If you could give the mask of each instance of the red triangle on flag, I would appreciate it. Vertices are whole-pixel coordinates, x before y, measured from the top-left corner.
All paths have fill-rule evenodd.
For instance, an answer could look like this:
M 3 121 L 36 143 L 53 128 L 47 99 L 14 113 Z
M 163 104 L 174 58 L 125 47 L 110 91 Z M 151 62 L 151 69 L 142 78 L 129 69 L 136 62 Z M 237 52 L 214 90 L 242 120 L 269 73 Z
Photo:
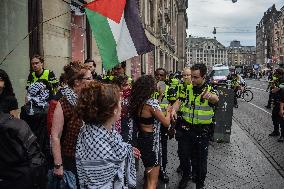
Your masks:
M 106 17 L 118 23 L 120 22 L 124 9 L 125 8 L 126 0 L 95 0 L 83 6 L 93 11 L 97 12 Z

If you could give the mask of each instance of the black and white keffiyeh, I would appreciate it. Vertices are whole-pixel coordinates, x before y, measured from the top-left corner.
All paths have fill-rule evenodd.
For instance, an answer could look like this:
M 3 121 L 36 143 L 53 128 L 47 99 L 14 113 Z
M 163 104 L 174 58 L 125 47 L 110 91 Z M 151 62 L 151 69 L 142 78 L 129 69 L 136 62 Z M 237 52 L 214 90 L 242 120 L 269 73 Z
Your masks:
M 48 100 L 50 96 L 51 91 L 50 91 L 47 89 L 45 84 L 41 82 L 36 82 L 32 84 L 31 84 L 28 89 L 27 92 L 27 101 L 34 105 L 35 105 L 39 107 L 43 107 L 43 108 L 47 106 L 48 104 Z
M 160 122 L 156 119 L 154 119 L 153 130 L 154 139 L 152 149 L 156 154 L 156 162 L 157 166 L 158 164 L 162 165 L 161 164 L 162 159 L 158 157 L 161 157 L 161 150 L 160 139 L 161 141 L 160 134 L 160 128 L 161 126 Z M 162 111 L 158 100 L 153 98 L 151 98 L 146 101 L 146 104 L 151 106 L 154 110 L 157 109 L 161 111 Z
M 85 189 L 89 188 L 104 189 L 119 189 L 132 187 L 136 187 L 136 174 L 135 163 L 132 146 L 122 141 L 122 137 L 114 129 L 110 133 L 105 127 L 98 125 L 93 125 L 85 124 L 81 129 L 80 133 L 78 137 L 76 148 L 76 161 L 77 171 L 80 183 L 80 188 Z
M 65 86 L 61 89 L 62 96 L 63 95 L 72 106 L 75 106 L 77 103 L 78 95 L 67 85 Z

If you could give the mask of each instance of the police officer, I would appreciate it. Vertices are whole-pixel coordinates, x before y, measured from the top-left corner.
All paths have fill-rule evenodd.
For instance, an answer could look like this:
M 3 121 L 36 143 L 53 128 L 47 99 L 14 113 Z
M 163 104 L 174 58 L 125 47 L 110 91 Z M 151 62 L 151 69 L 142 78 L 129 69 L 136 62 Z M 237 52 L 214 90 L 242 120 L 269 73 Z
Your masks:
M 271 79 L 269 81 L 269 90 L 270 88 L 269 94 L 269 98 L 266 106 L 264 106 L 268 109 L 272 109 L 271 108 L 272 101 L 276 100 L 274 98 L 276 94 L 272 92 L 273 89 L 279 85 L 279 78 L 280 80 L 279 75 L 279 69 L 276 69 L 274 73 L 272 75 Z
M 155 72 L 155 77 L 158 82 L 161 83 L 161 86 L 158 86 L 159 93 L 162 95 L 159 95 L 158 99 L 160 102 L 160 104 L 162 111 L 165 111 L 167 108 L 169 104 L 168 97 L 168 92 L 169 86 L 165 84 L 166 79 L 167 75 L 167 71 L 163 68 L 157 68 Z M 167 156 L 167 146 L 168 134 L 168 130 L 166 127 L 162 126 L 160 131 L 161 133 L 161 138 L 162 158 L 162 162 L 159 177 L 159 179 L 166 183 L 170 182 L 169 181 L 169 178 L 167 174 L 166 175 Z
M 185 67 L 182 72 L 182 80 L 178 88 L 178 99 L 182 99 L 180 100 L 183 101 L 186 99 L 186 91 L 187 85 L 192 85 L 191 82 L 191 71 L 189 67 Z M 180 159 L 180 149 L 181 149 L 180 145 L 183 144 L 179 141 L 182 139 L 183 130 L 182 129 L 182 115 L 180 111 L 178 111 L 177 114 L 177 119 L 175 123 L 175 131 L 176 129 L 175 138 L 178 143 L 178 149 L 177 151 L 179 159 Z M 177 171 L 178 173 L 182 172 L 182 164 L 180 160 L 180 165 L 178 166 Z M 189 160 L 190 165 L 188 166 L 191 167 L 191 162 Z M 191 175 L 191 170 L 190 173 Z
M 273 93 L 274 105 L 272 111 L 272 120 L 274 127 L 273 131 L 268 135 L 271 136 L 279 136 L 280 134 L 279 129 L 280 119 L 279 115 L 280 107 L 280 88 L 279 86 L 281 82 L 282 84 L 282 79 L 284 75 L 284 71 L 282 68 L 278 68 L 277 70 L 276 68 L 275 74 L 276 78 L 278 78 L 274 83 L 273 89 L 271 91 L 272 95 Z
M 233 73 L 229 75 L 227 79 L 231 80 L 231 86 L 234 91 L 234 107 L 237 108 L 238 108 L 238 103 L 237 99 L 239 94 L 238 93 L 239 89 L 240 91 L 240 87 L 241 79 L 239 75 L 235 73 Z
M 58 81 L 53 72 L 44 68 L 44 58 L 39 55 L 34 55 L 31 59 L 31 64 L 32 70 L 29 75 L 28 77 L 26 89 L 28 89 L 29 86 L 39 80 L 46 80 L 52 87 L 53 94 L 55 94 L 57 90 L 58 85 Z
M 190 179 L 190 159 L 192 164 L 192 169 L 194 176 L 194 180 L 197 189 L 203 188 L 207 172 L 208 144 L 209 146 L 209 130 L 212 125 L 212 119 L 214 115 L 214 106 L 219 100 L 218 96 L 217 96 L 212 87 L 205 82 L 206 78 L 207 70 L 206 66 L 203 64 L 196 64 L 191 67 L 191 75 L 192 85 L 187 85 L 186 92 L 186 100 L 183 101 L 180 99 L 176 101 L 172 108 L 172 118 L 176 119 L 177 116 L 176 111 L 180 110 L 182 112 L 183 124 L 182 128 L 183 135 L 181 141 L 180 148 L 183 175 L 181 180 L 179 184 L 179 189 L 183 189 L 187 187 L 188 182 Z
M 105 83 L 112 83 L 115 76 L 126 75 L 126 63 L 125 61 L 117 65 L 110 71 L 108 71 L 108 74 L 102 78 L 102 81 Z M 128 76 L 128 82 L 131 83 L 133 82 L 132 78 Z

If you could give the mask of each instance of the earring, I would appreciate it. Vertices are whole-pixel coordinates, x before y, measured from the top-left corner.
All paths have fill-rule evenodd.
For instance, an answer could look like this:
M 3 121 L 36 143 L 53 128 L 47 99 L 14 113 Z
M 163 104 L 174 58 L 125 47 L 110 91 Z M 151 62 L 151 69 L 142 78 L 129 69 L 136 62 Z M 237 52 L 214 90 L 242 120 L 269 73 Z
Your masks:
M 116 111 L 115 109 L 114 114 L 117 114 L 117 110 Z

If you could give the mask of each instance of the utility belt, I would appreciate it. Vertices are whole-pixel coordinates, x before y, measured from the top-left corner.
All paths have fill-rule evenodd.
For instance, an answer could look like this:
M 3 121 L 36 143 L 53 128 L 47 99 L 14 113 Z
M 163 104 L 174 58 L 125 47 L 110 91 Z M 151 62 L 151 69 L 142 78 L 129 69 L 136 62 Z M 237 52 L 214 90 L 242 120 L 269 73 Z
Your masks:
M 182 120 L 181 127 L 183 130 L 191 132 L 204 133 L 205 133 L 209 132 L 211 127 L 212 127 L 212 124 L 193 124 L 186 122 L 188 121 Z

